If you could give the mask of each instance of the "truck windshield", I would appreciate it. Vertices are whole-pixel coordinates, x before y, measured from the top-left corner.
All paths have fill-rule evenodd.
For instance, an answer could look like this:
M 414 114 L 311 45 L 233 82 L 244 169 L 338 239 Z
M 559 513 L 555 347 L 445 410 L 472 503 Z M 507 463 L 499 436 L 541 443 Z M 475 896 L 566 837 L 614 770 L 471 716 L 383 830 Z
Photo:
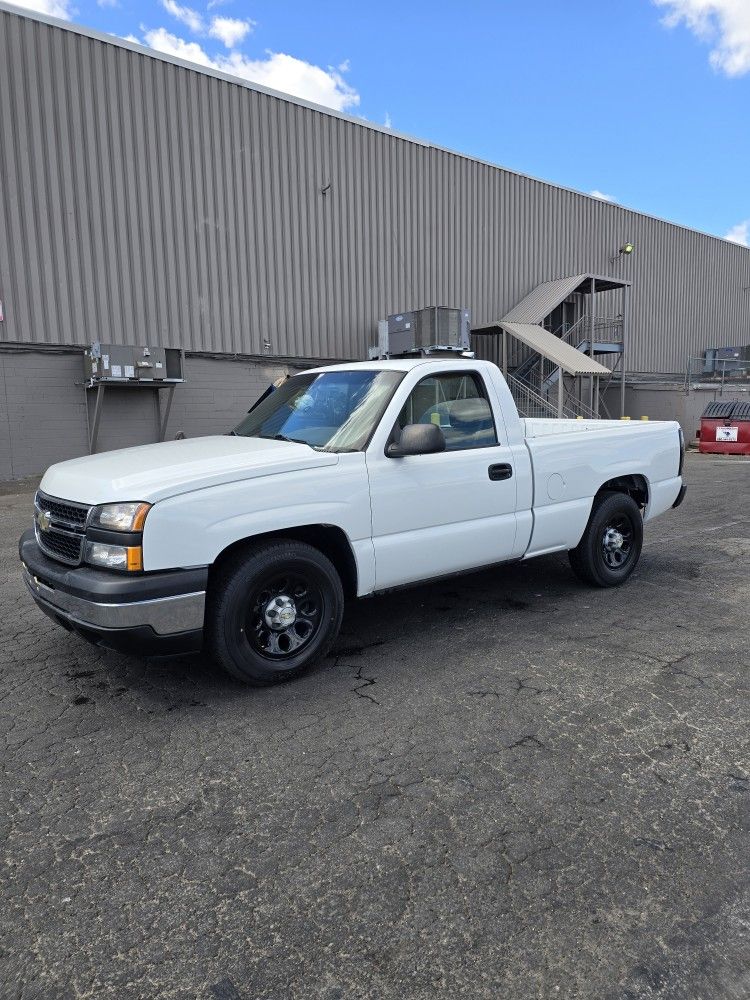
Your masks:
M 291 378 L 256 406 L 234 430 L 236 435 L 298 442 L 326 451 L 360 451 L 366 446 L 397 386 L 404 376 L 404 372 L 360 369 L 301 374 Z

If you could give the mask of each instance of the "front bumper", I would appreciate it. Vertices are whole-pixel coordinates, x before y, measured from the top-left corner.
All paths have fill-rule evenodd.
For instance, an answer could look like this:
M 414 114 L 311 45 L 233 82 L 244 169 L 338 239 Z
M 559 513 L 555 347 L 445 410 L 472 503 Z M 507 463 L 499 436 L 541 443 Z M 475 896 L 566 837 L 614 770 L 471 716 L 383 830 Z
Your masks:
M 47 557 L 39 548 L 32 529 L 20 538 L 19 547 L 23 578 L 29 592 L 41 610 L 59 625 L 98 645 L 140 655 L 169 655 L 200 650 L 202 643 L 208 567 L 127 576 L 83 566 L 71 568 Z

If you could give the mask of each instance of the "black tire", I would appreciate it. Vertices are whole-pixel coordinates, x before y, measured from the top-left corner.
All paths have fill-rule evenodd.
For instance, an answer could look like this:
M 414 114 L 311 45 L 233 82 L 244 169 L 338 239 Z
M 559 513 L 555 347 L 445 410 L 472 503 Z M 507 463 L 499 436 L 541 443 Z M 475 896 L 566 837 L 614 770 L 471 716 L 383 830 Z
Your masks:
M 643 522 L 640 509 L 631 497 L 622 493 L 606 493 L 595 501 L 585 532 L 578 546 L 569 552 L 569 561 L 574 572 L 584 582 L 601 587 L 612 587 L 624 583 L 635 569 L 641 553 L 643 538 Z
M 291 680 L 327 654 L 338 634 L 343 613 L 344 598 L 341 580 L 331 561 L 311 545 L 291 540 L 281 539 L 245 548 L 219 568 L 216 578 L 211 583 L 206 613 L 206 646 L 218 663 L 234 678 L 254 686 L 266 686 Z

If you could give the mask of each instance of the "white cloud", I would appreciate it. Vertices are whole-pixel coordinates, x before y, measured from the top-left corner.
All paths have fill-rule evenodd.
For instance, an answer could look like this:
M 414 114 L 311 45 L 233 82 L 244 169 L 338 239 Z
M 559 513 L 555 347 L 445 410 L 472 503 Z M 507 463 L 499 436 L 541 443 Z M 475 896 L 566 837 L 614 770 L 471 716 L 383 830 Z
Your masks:
M 254 22 L 250 21 L 220 16 L 213 16 L 208 31 L 208 35 L 221 41 L 228 48 L 233 48 L 242 42 L 245 38 L 254 28 Z
M 211 59 L 197 42 L 189 42 L 174 35 L 164 28 L 160 28 L 153 30 L 147 31 L 145 35 L 145 44 L 160 52 L 196 63 L 205 66 L 210 67 L 214 65 Z
M 96 0 L 98 6 L 102 8 L 118 8 L 120 5 L 119 0 Z
M 195 33 L 203 33 L 204 29 L 204 25 L 203 20 L 200 14 L 191 8 L 182 5 L 173 0 L 161 0 L 163 7 L 169 14 L 182 23 L 191 31 Z
M 179 3 L 175 0 L 161 0 L 162 5 L 169 14 L 184 25 L 194 34 L 218 39 L 228 48 L 233 48 L 242 42 L 255 26 L 255 22 L 249 19 L 241 19 L 215 15 L 207 25 L 201 14 L 192 8 Z M 96 0 L 101 3 L 118 2 L 118 0 Z
M 727 240 L 745 247 L 750 247 L 750 218 L 735 225 L 726 233 L 724 238 Z
M 71 20 L 74 13 L 76 12 L 70 0 L 13 0 L 20 6 L 33 11 L 65 20 Z
M 268 52 L 264 59 L 252 60 L 237 52 L 218 60 L 219 68 L 265 86 L 341 111 L 359 105 L 359 94 L 346 82 L 338 71 L 332 68 L 324 69 L 284 53 Z
M 589 193 L 592 197 L 608 202 L 615 202 L 616 200 L 615 196 L 605 193 L 597 189 L 593 189 Z
M 729 76 L 739 76 L 750 71 L 750 3 L 746 0 L 652 0 L 656 5 L 667 10 L 663 23 L 670 28 L 683 23 L 700 39 L 709 42 L 712 46 L 709 58 L 713 67 Z
M 133 43 L 142 44 L 141 40 L 132 34 L 127 34 L 129 35 L 121 36 L 124 40 Z
M 392 120 L 389 112 L 385 112 L 384 127 L 390 130 L 392 127 Z
M 157 51 L 225 72 L 282 92 L 340 111 L 358 106 L 360 99 L 359 94 L 343 78 L 339 71 L 332 68 L 324 69 L 284 53 L 268 52 L 265 58 L 254 60 L 239 52 L 233 52 L 224 56 L 210 57 L 197 42 L 187 41 L 174 35 L 163 27 L 145 32 L 145 43 Z

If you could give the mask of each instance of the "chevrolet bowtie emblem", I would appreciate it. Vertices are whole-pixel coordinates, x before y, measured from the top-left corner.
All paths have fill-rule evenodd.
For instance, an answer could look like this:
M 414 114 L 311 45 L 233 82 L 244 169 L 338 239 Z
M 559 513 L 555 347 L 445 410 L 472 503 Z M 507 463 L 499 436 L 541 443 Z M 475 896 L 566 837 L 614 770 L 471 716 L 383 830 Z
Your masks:
M 40 530 L 46 532 L 50 530 L 51 524 L 51 511 L 39 511 L 37 515 L 37 523 Z

